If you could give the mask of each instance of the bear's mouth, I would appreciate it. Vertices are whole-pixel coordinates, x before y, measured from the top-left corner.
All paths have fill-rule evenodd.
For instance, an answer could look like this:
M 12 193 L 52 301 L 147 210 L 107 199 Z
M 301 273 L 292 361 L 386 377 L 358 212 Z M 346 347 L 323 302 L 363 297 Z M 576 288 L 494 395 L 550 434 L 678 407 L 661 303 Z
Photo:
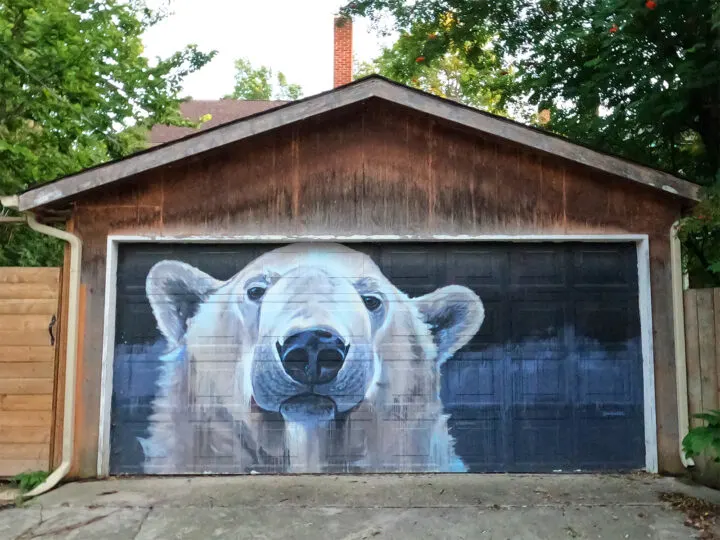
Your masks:
M 330 421 L 335 418 L 337 410 L 334 400 L 326 396 L 310 393 L 306 393 L 291 397 L 284 401 L 280 406 L 280 412 L 285 421 L 303 423 L 314 423 Z

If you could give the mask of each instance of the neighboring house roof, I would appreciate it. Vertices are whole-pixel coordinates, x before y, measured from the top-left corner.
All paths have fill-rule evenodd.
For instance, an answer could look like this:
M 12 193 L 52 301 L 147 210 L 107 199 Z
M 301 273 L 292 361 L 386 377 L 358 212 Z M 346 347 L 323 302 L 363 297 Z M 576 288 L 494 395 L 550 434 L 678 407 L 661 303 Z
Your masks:
M 292 102 L 166 143 L 113 162 L 106 163 L 54 181 L 31 188 L 19 195 L 19 210 L 28 210 L 71 197 L 88 190 L 107 185 L 127 177 L 197 155 L 222 146 L 372 98 L 377 98 L 539 151 L 543 152 L 691 200 L 699 200 L 699 186 L 665 172 L 591 149 L 550 133 L 534 128 L 402 85 L 376 75 L 349 84 L 302 100 Z
M 286 101 L 221 99 L 223 100 L 192 100 L 181 103 L 180 110 L 184 117 L 192 121 L 199 122 L 205 115 L 210 115 L 210 119 L 202 123 L 196 128 L 182 127 L 163 125 L 154 125 L 148 136 L 150 147 L 166 143 L 227 123 L 285 104 Z

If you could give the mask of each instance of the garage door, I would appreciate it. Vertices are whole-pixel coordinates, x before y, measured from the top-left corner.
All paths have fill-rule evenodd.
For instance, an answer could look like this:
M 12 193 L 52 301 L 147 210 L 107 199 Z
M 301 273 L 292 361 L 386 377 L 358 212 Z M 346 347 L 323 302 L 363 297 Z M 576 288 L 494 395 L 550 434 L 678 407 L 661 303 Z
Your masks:
M 518 472 L 625 470 L 644 467 L 643 383 L 635 244 L 611 243 L 515 243 L 307 244 L 287 245 L 121 244 L 118 259 L 110 473 L 174 474 L 189 473 L 420 471 Z

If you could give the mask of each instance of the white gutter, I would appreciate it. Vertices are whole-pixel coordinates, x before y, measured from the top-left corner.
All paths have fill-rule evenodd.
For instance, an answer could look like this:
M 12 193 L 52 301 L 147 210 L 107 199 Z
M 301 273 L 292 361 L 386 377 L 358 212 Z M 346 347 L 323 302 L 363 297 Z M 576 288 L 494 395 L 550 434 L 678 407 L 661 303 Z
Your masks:
M 44 482 L 22 497 L 29 498 L 40 495 L 54 488 L 69 472 L 73 455 L 74 443 L 75 396 L 77 359 L 79 298 L 81 257 L 82 251 L 82 242 L 80 238 L 72 233 L 39 223 L 35 218 L 34 214 L 27 212 L 23 218 L 30 228 L 42 234 L 63 240 L 70 244 L 70 257 L 67 332 L 63 428 L 62 449 L 62 461 L 58 468 L 50 474 Z M 18 196 L 10 197 L 0 197 L 0 202 L 4 207 L 18 209 Z
M 684 467 L 693 467 L 696 463 L 690 458 L 686 457 L 681 443 L 689 430 L 689 407 L 687 377 L 685 330 L 683 293 L 684 289 L 684 275 L 682 267 L 681 244 L 677 234 L 679 222 L 675 221 L 671 228 L 670 235 L 670 258 L 672 285 L 672 296 L 673 324 L 675 351 L 676 383 L 679 448 L 680 459 Z

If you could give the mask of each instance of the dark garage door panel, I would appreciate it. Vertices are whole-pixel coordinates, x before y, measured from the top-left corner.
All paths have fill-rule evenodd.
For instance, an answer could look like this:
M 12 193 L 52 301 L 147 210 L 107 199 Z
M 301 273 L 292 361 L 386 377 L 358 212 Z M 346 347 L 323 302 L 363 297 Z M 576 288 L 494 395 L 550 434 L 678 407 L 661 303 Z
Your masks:
M 394 285 L 413 298 L 433 291 L 442 286 L 456 284 L 470 288 L 482 299 L 486 316 L 480 331 L 442 367 L 441 395 L 458 454 L 470 471 L 522 472 L 635 469 L 645 465 L 642 363 L 640 339 L 636 248 L 634 244 L 602 243 L 520 244 L 392 243 L 384 244 L 351 244 L 351 248 L 368 253 Z M 147 436 L 148 418 L 156 388 L 160 355 L 164 346 L 145 294 L 145 280 L 152 265 L 163 259 L 182 260 L 223 281 L 231 277 L 273 245 L 123 244 L 119 251 L 114 386 L 112 409 L 111 472 L 116 473 L 142 473 L 143 450 L 137 439 Z

